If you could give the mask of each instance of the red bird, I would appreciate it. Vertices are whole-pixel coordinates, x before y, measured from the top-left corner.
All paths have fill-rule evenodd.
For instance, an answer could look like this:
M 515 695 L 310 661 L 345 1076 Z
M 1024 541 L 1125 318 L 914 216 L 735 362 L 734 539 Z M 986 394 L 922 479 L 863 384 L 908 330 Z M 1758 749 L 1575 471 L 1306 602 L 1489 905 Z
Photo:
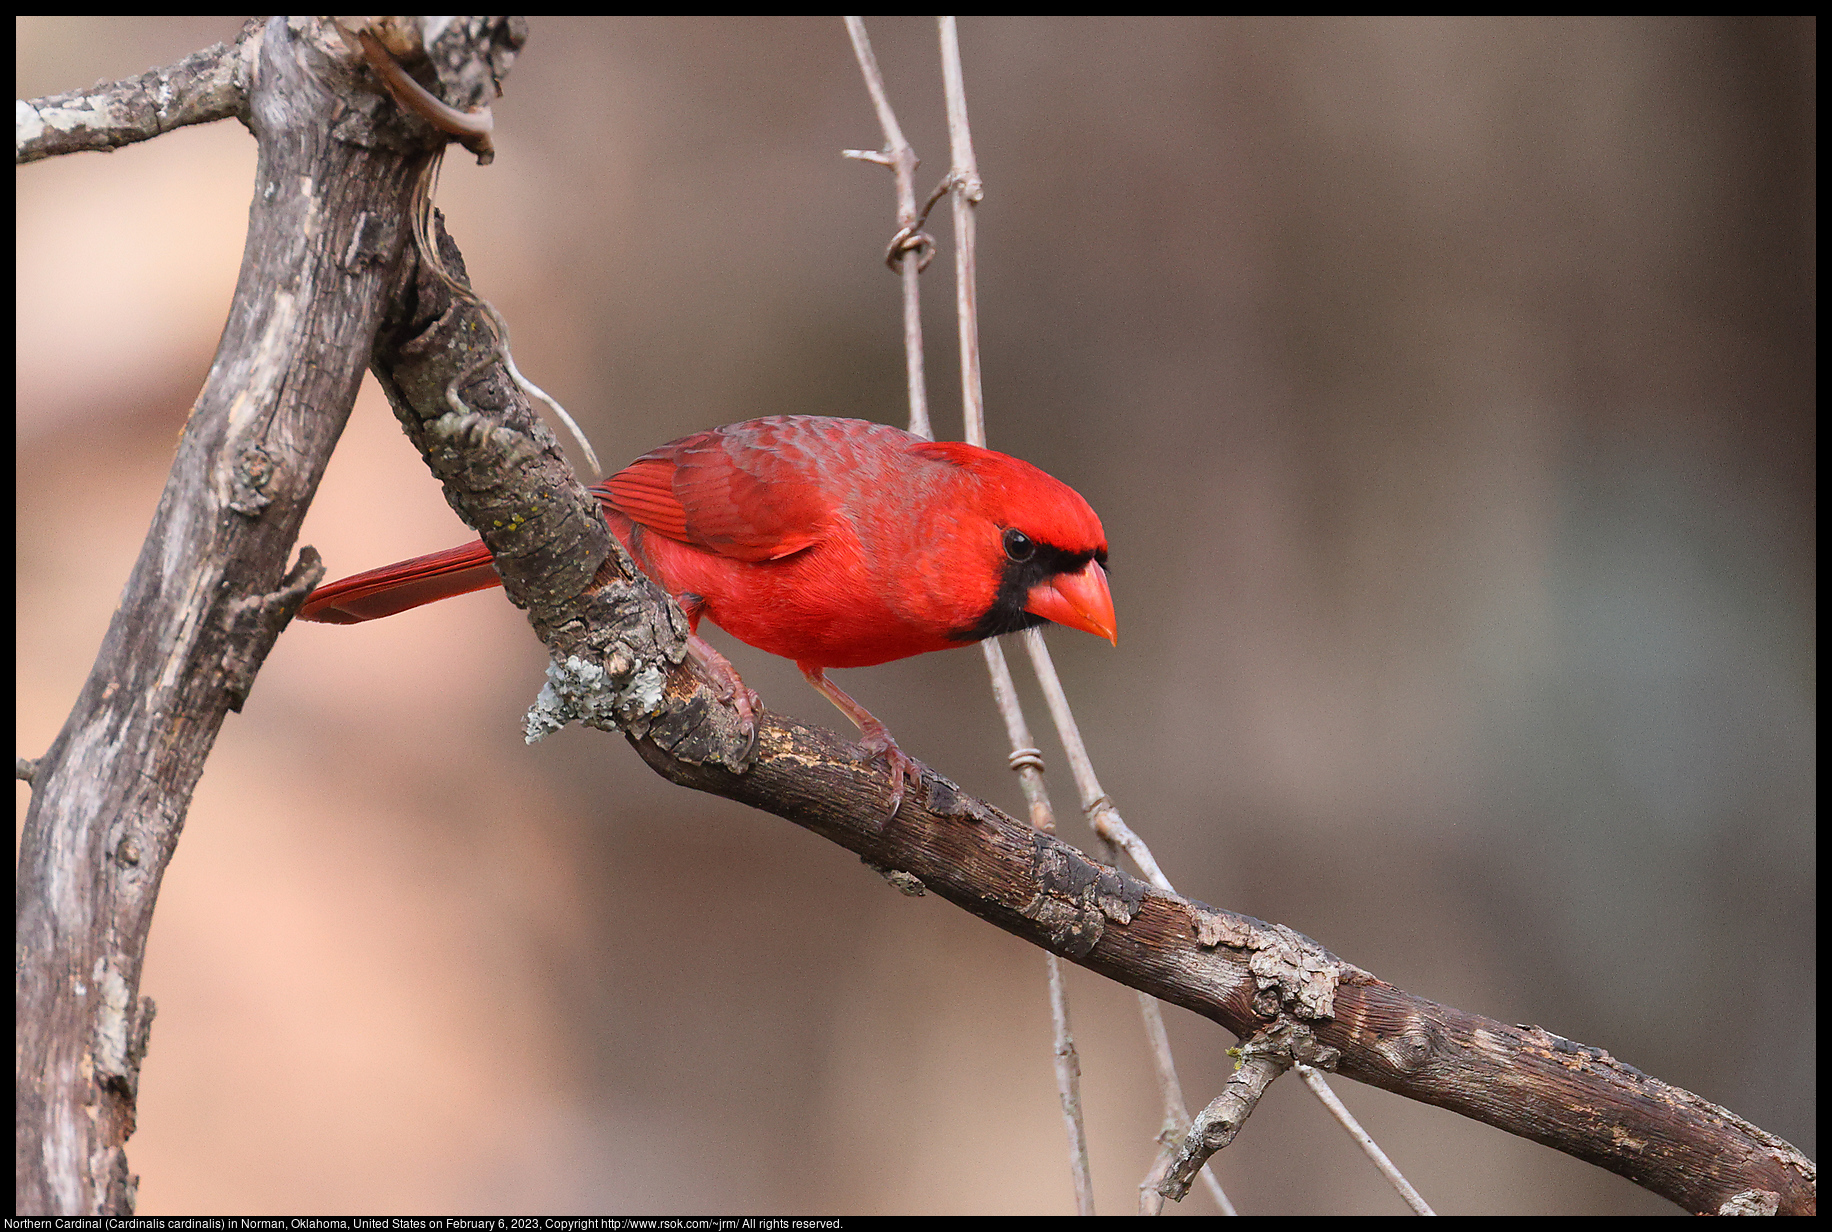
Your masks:
M 642 570 L 676 599 L 695 631 L 705 617 L 748 645 L 794 660 L 810 683 L 859 726 L 865 749 L 884 756 L 893 773 L 892 816 L 917 769 L 881 723 L 824 676 L 825 669 L 866 666 L 974 642 L 1051 621 L 1116 641 L 1114 611 L 1106 577 L 1107 542 L 1099 519 L 1081 495 L 1027 462 L 965 443 L 931 441 L 867 420 L 781 415 L 699 432 L 655 449 L 593 489 L 612 532 Z M 317 587 L 299 614 L 304 620 L 352 624 L 500 583 L 487 548 L 479 541 Z M 732 694 L 748 722 L 757 701 L 722 656 L 695 635 L 688 644 Z

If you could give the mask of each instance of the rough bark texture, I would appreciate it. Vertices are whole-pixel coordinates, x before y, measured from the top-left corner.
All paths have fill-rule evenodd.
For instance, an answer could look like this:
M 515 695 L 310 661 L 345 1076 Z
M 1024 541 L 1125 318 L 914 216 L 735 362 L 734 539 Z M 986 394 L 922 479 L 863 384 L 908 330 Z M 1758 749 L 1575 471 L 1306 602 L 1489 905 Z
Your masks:
M 315 18 L 271 18 L 249 39 L 250 69 L 244 119 L 260 146 L 243 267 L 215 362 L 180 440 L 172 473 L 91 675 L 59 737 L 37 767 L 16 870 L 16 1199 L 19 1212 L 45 1214 L 131 1214 L 135 1184 L 122 1146 L 134 1127 L 136 1088 L 153 1006 L 138 996 L 144 948 L 159 885 L 178 838 L 193 789 L 227 710 L 239 708 L 276 636 L 323 571 L 309 548 L 289 572 L 286 557 L 355 396 L 377 327 L 395 295 L 411 233 L 408 220 L 417 177 L 443 141 L 375 93 L 336 32 Z
M 730 708 L 720 704 L 685 653 L 686 620 L 676 605 L 632 563 L 610 534 L 597 505 L 574 475 L 552 433 L 534 412 L 502 361 L 496 326 L 463 285 L 463 257 L 440 226 L 436 234 L 442 261 L 461 290 L 423 266 L 378 336 L 372 369 L 408 435 L 443 485 L 447 501 L 490 545 L 508 597 L 525 611 L 555 660 L 549 686 L 529 724 L 533 739 L 575 718 L 603 728 L 647 736 L 689 765 L 712 761 L 736 770 L 746 764 L 746 741 Z M 663 680 L 677 677 L 678 687 L 664 691 Z
M 262 21 L 250 18 L 236 44 L 215 44 L 169 67 L 149 71 L 130 79 L 29 101 L 19 100 L 16 109 L 16 165 L 80 151 L 105 151 L 150 138 L 179 127 L 243 115 Z

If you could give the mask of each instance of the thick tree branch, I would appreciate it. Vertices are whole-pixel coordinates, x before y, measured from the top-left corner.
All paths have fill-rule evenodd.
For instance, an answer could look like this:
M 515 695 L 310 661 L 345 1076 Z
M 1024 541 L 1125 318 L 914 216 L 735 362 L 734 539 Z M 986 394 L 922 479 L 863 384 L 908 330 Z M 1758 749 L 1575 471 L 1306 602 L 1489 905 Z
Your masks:
M 632 564 L 611 536 L 595 499 L 581 486 L 554 439 L 510 373 L 491 314 L 465 286 L 461 253 L 439 228 L 439 269 L 425 263 L 379 335 L 371 367 L 409 437 L 443 485 L 448 502 L 489 544 L 510 600 L 524 609 L 556 661 L 542 716 L 561 708 L 559 717 L 531 717 L 531 739 L 572 718 L 591 718 L 595 725 L 652 736 L 682 758 L 742 767 L 747 745 L 733 710 L 720 704 L 685 653 L 686 621 L 676 605 Z M 661 680 L 679 673 L 684 687 L 664 699 Z
M 1153 889 L 967 795 L 936 775 L 887 827 L 869 810 L 875 796 L 852 794 L 848 781 L 826 779 L 830 792 L 810 791 L 809 768 L 845 758 L 846 747 L 829 734 L 774 720 L 761 733 L 757 765 L 741 777 L 711 767 L 685 767 L 646 741 L 637 744 L 645 759 L 666 777 L 775 812 L 857 852 L 871 864 L 907 872 L 939 895 L 1011 933 L 1127 985 L 1202 1014 L 1245 1039 L 1284 1022 L 1305 1029 L 1321 1048 L 1339 1052 L 1335 1070 L 1345 1076 L 1472 1117 L 1615 1171 L 1695 1212 L 1713 1212 L 1743 1194 L 1772 1194 L 1781 1211 L 1811 1213 L 1815 1208 L 1815 1166 L 1791 1146 L 1717 1106 L 1641 1073 L 1604 1053 L 1533 1027 L 1512 1026 L 1412 996 L 1345 962 L 1293 931 Z
M 445 138 L 397 110 L 330 28 L 314 18 L 270 18 L 233 49 L 220 48 L 100 97 L 117 101 L 148 93 L 148 80 L 191 85 L 191 97 L 157 99 L 144 124 L 115 126 L 53 149 L 103 148 L 232 109 L 256 135 L 260 154 L 243 266 L 215 361 L 180 440 L 170 479 L 87 684 L 52 749 L 37 763 L 16 873 L 16 1178 L 18 1211 L 40 1215 L 131 1214 L 135 1186 L 122 1145 L 134 1128 L 137 1081 L 154 1007 L 138 995 L 146 939 L 162 874 L 175 848 L 193 789 L 227 711 L 239 708 L 274 640 L 323 571 L 309 547 L 289 571 L 286 557 L 353 402 L 378 324 L 397 295 L 416 190 Z M 515 32 L 476 22 L 449 31 L 454 41 L 480 34 L 487 82 Z

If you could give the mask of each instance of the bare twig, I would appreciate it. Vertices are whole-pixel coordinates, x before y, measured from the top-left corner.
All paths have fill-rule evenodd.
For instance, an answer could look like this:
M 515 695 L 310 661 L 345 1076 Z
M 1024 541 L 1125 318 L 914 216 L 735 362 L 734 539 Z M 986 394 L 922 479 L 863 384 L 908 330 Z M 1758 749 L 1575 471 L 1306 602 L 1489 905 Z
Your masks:
M 1153 885 L 1168 892 L 1175 892 L 1146 845 L 1125 823 L 1118 810 L 1100 784 L 1039 628 L 1025 631 L 1025 643 L 1046 696 L 1091 825 L 1102 839 L 1126 852 Z M 1155 1030 L 1150 1026 L 1151 1012 L 1147 1012 L 1147 1031 L 1161 1083 L 1174 1083 L 1174 1066 L 1169 1056 L 1167 1040 L 1160 1049 L 1161 1020 Z M 1369 1155 L 1408 1204 L 1418 1200 L 1416 1190 L 1398 1174 L 1384 1154 Z M 1323 1078 L 1314 1071 L 1305 1084 L 1339 1118 L 1347 1112 L 1329 1090 Z M 1167 1106 L 1171 1103 L 1170 1086 L 1165 1086 Z M 1181 1103 L 1180 1091 L 1175 1102 Z
M 951 172 L 957 242 L 957 292 L 962 360 L 961 372 L 968 441 L 985 444 L 975 282 L 975 238 L 973 208 L 984 195 L 971 144 L 955 18 L 938 17 L 947 100 L 952 159 Z M 1154 886 L 1175 892 L 1146 844 L 1127 826 L 1110 797 L 1101 788 L 1039 628 L 1026 630 L 1024 640 L 1066 751 L 1090 823 L 1101 838 L 1126 852 Z M 1181 1124 L 1189 1124 L 1160 1012 L 1152 998 L 1140 997 L 1149 1046 L 1167 1114 Z M 1416 1192 L 1381 1153 L 1375 1161 L 1409 1202 L 1418 1201 Z M 1334 1111 L 1342 1106 L 1315 1071 L 1305 1084 Z M 1211 1177 L 1223 1209 L 1232 1207 Z M 1143 1196 L 1156 1190 L 1149 1180 L 1140 1187 Z M 1149 1207 L 1153 1199 L 1142 1197 L 1142 1204 Z
M 899 230 L 891 241 L 887 259 L 901 275 L 907 382 L 910 407 L 910 431 L 918 436 L 933 437 L 927 401 L 920 310 L 919 276 L 933 252 L 933 241 L 920 230 L 927 208 L 919 215 L 915 205 L 913 175 L 920 161 L 904 136 L 888 100 L 883 80 L 861 17 L 848 16 L 844 19 L 863 75 L 885 137 L 884 151 L 843 150 L 843 155 L 888 166 L 894 174 Z
M 1046 960 L 1054 1042 L 1053 1052 L 1060 1104 L 1069 1146 L 1071 1175 L 1077 1216 L 1094 1216 L 1095 1210 L 1085 1119 L 1080 1099 L 1080 1066 L 1069 1021 L 1069 1008 L 1061 960 L 1052 953 Z
M 1289 1059 L 1275 1047 L 1265 1047 L 1257 1034 L 1236 1050 L 1242 1059 L 1218 1096 L 1195 1117 L 1177 1149 L 1160 1158 L 1147 1180 L 1156 1194 L 1179 1200 L 1185 1195 L 1195 1174 L 1205 1165 L 1208 1158 L 1231 1142 L 1273 1081 L 1289 1066 Z
M 173 65 L 148 71 L 134 78 L 32 100 L 19 100 L 16 106 L 16 165 L 73 152 L 110 150 L 155 137 L 175 128 L 241 116 L 246 106 L 249 77 L 262 19 L 247 21 L 234 44 L 220 43 L 194 53 Z
M 1100 785 L 1040 629 L 1032 627 L 1023 634 L 1024 642 L 1066 752 L 1083 806 L 1098 835 L 1111 846 L 1124 849 L 1153 885 L 1169 893 L 1175 891 L 1145 844 L 1126 825 Z M 1140 996 L 1141 1015 L 1167 1119 L 1181 1135 L 1190 1122 L 1158 1004 L 1153 997 Z M 1234 1209 L 1215 1177 L 1205 1169 L 1204 1181 L 1224 1213 Z M 1142 1206 L 1153 1206 L 1156 1187 L 1149 1176 L 1140 1186 Z M 1167 1143 L 1154 1169 L 1162 1167 L 1170 1148 Z
M 973 148 L 960 57 L 957 26 L 953 16 L 941 16 L 938 25 L 950 137 L 951 163 L 946 185 L 951 188 L 956 236 L 957 310 L 961 356 L 961 381 L 966 440 L 984 446 L 986 442 L 982 378 L 977 323 L 977 246 L 974 210 L 984 193 Z M 1155 1001 L 1141 998 L 1148 1038 L 1153 1042 L 1154 1066 L 1167 1107 L 1182 1107 L 1181 1091 L 1175 1085 L 1174 1066 Z M 1051 667 L 1039 666 L 1039 677 L 1043 682 L 1060 731 L 1066 717 L 1070 732 L 1075 727 L 1059 680 Z M 988 649 L 987 656 L 1003 711 L 1008 703 L 1015 709 L 1015 694 L 1005 673 L 1003 690 L 999 686 L 1004 662 L 1002 651 Z M 1093 773 L 1077 734 L 1070 757 L 1073 765 L 1077 752 L 1090 782 Z M 1034 628 L 1026 632 L 1026 647 L 1042 648 L 1041 631 Z M 1178 1130 L 1189 1122 L 1186 1111 L 1179 1119 Z M 1031 743 L 1025 728 L 1023 747 Z M 1033 664 L 1038 663 L 1037 649 L 1032 650 Z M 1156 1199 L 1146 1196 L 1141 1201 L 1148 1205 Z M 1048 663 L 1046 650 L 1041 664 Z
M 1151 884 L 1167 891 L 1175 892 L 1145 843 L 1126 826 L 1117 809 L 1100 784 L 1040 629 L 1034 627 L 1023 633 L 1024 643 L 1047 701 L 1081 798 L 1081 805 L 1097 835 L 1123 850 L 1141 870 Z
M 986 446 L 977 318 L 976 265 L 976 236 L 973 209 L 984 196 L 973 150 L 967 113 L 955 20 L 951 15 L 938 18 L 951 154 L 950 170 L 947 182 L 951 189 L 956 243 L 956 285 L 965 440 L 975 445 Z
M 1146 1215 L 1160 1214 L 1164 1197 L 1157 1184 L 1166 1175 L 1176 1154 L 1176 1147 L 1192 1123 L 1182 1092 L 1163 1019 L 1161 1002 L 1145 993 L 1138 993 L 1141 1017 L 1145 1027 L 1149 1054 L 1157 1071 L 1157 1080 L 1164 1105 L 1162 1126 L 1159 1135 L 1160 1151 L 1156 1163 L 1140 1185 L 1140 1213 Z M 1210 1196 L 1224 1215 L 1233 1216 L 1239 1214 L 1206 1162 L 1199 1174 Z
M 1078 1216 L 1095 1214 L 1085 1121 L 1080 1100 L 1080 1068 L 1069 1021 L 1067 996 L 1059 960 L 1052 954 L 1047 961 L 1057 1082 L 1070 1149 L 1070 1163 Z M 1009 760 L 1013 770 L 1018 773 L 1026 799 L 1032 826 L 1043 833 L 1055 833 L 1053 812 L 1043 777 L 1043 763 L 1019 703 L 1011 674 L 997 639 L 989 639 L 981 643 L 997 705 L 1006 725 L 1012 749 Z
M 923 218 L 945 192 L 952 195 L 956 245 L 957 316 L 961 351 L 964 438 L 970 443 L 985 447 L 983 396 L 979 368 L 975 282 L 975 235 L 970 207 L 983 196 L 973 153 L 953 17 L 940 17 L 939 31 L 951 151 L 950 170 L 923 208 Z M 1048 964 L 1058 1086 L 1070 1145 L 1070 1161 L 1078 1214 L 1091 1216 L 1095 1213 L 1085 1123 L 1080 1100 L 1080 1071 L 1069 1026 L 1067 996 L 1056 959 Z M 1033 826 L 1046 833 L 1054 833 L 1054 817 L 1043 782 L 1043 762 L 1023 715 L 1002 649 L 993 639 L 981 643 L 997 705 L 1006 722 L 1012 749 L 1010 761 L 1025 793 Z
M 1015 685 L 1000 643 L 997 639 L 988 639 L 980 643 L 987 666 L 997 708 L 1005 722 L 1012 749 L 1008 759 L 1011 769 L 1018 774 L 1026 800 L 1032 825 L 1047 833 L 1055 833 L 1054 815 L 1043 778 L 1044 764 L 1017 697 Z
M 1346 1131 L 1394 1188 L 1416 1215 L 1431 1215 L 1435 1213 L 1331 1089 L 1319 1071 L 1309 1065 L 1298 1063 L 1295 1067 L 1300 1079 Z
M 972 147 L 955 18 L 938 17 L 947 100 L 952 160 L 950 173 L 957 239 L 957 302 L 960 327 L 962 389 L 968 441 L 985 444 L 982 382 L 977 327 L 976 257 L 974 208 L 984 195 Z M 1039 629 L 1033 627 L 1025 633 L 1026 644 L 1066 750 L 1086 810 L 1099 836 L 1125 850 L 1153 884 L 1168 891 L 1172 888 L 1146 844 L 1128 828 L 1099 783 Z M 1161 1015 L 1154 999 L 1141 997 L 1141 1009 L 1167 1115 L 1181 1127 L 1189 1123 Z M 1143 1213 L 1155 1213 L 1155 1189 L 1149 1181 L 1141 1186 Z M 1209 1180 L 1223 1209 L 1232 1207 L 1212 1175 Z
M 943 188 L 951 190 L 956 241 L 956 291 L 961 361 L 962 398 L 966 440 L 982 446 L 987 444 L 977 322 L 977 244 L 974 210 L 984 194 L 972 143 L 955 18 L 942 15 L 938 22 L 952 161 Z M 1177 1109 L 1175 1129 L 1180 1132 L 1188 1121 L 1160 1013 L 1153 997 L 1141 996 L 1141 1008 L 1165 1107 Z M 988 644 L 986 655 L 1002 713 L 1006 713 L 1015 751 L 1033 747 L 1028 728 L 1023 722 L 1002 650 Z M 1053 686 L 1050 705 L 1060 727 L 1069 706 L 1052 668 L 1047 673 L 1046 692 Z M 1154 1186 L 1141 1186 L 1141 1213 L 1153 1214 L 1163 1203 Z M 1031 776 L 1036 775 L 1036 793 L 1041 794 L 1041 756 L 1033 772 L 1020 771 L 1028 798 L 1032 796 Z M 1026 635 L 1027 645 L 1042 646 L 1041 631 L 1033 627 Z M 1232 1208 L 1216 1181 L 1208 1178 L 1224 1209 Z M 1013 752 L 1014 768 L 1018 770 L 1018 752 Z M 1087 765 L 1085 749 L 1080 758 Z

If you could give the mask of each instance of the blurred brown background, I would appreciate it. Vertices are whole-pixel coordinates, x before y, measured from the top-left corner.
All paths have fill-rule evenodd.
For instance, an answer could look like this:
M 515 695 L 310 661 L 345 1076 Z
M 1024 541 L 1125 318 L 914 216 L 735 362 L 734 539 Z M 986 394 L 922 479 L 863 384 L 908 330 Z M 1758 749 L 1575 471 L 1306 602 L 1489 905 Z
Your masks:
M 1121 645 L 1058 632 L 1051 642 L 1107 786 L 1184 893 L 1298 928 L 1415 993 L 1594 1044 L 1815 1151 L 1815 23 L 1805 20 L 966 20 L 960 34 L 981 170 L 981 297 L 991 444 L 1033 460 L 1086 493 L 1110 531 Z M 1051 1074 L 1041 955 L 934 898 L 904 899 L 851 856 L 773 818 L 663 784 L 617 739 L 576 729 L 526 749 L 518 720 L 540 684 L 541 649 L 502 598 L 481 594 L 371 626 L 291 628 L 217 748 L 165 884 L 142 987 L 160 1003 L 131 1151 L 143 1213 L 1068 1212 L 1071 1201 Z M 838 19 L 540 19 L 499 103 L 496 165 L 451 158 L 440 198 L 478 286 L 508 317 L 522 368 L 579 416 L 612 466 L 687 430 L 772 413 L 904 418 L 889 175 L 838 155 L 881 140 Z M 23 754 L 47 747 L 89 669 L 211 356 L 237 270 L 255 149 L 226 123 L 17 172 L 17 718 Z M 1344 1080 L 1342 1094 L 1440 1212 L 1672 1212 L 1628 1183 L 1533 1144 Z M 369 387 L 305 525 L 335 577 L 467 537 Z M 1246 1212 L 1395 1213 L 1400 1206 L 1296 1082 L 1278 1085 L 1219 1169 Z M 1008 808 L 1020 807 L 978 655 L 962 651 L 840 676 L 923 760 Z M 1130 1212 L 1158 1124 L 1132 993 L 1076 970 L 1071 979 L 1101 1210 Z M 236 31 L 233 18 L 20 18 L 16 91 L 31 97 L 161 65 Z M 947 166 L 934 23 L 910 17 L 869 25 L 927 189 Z M 938 432 L 959 436 L 946 224 L 925 297 Z M 1166 1011 L 1192 1106 L 1217 1092 L 1233 1037 L 1177 1009 Z M 843 726 L 789 665 L 737 646 L 732 657 L 772 707 Z

